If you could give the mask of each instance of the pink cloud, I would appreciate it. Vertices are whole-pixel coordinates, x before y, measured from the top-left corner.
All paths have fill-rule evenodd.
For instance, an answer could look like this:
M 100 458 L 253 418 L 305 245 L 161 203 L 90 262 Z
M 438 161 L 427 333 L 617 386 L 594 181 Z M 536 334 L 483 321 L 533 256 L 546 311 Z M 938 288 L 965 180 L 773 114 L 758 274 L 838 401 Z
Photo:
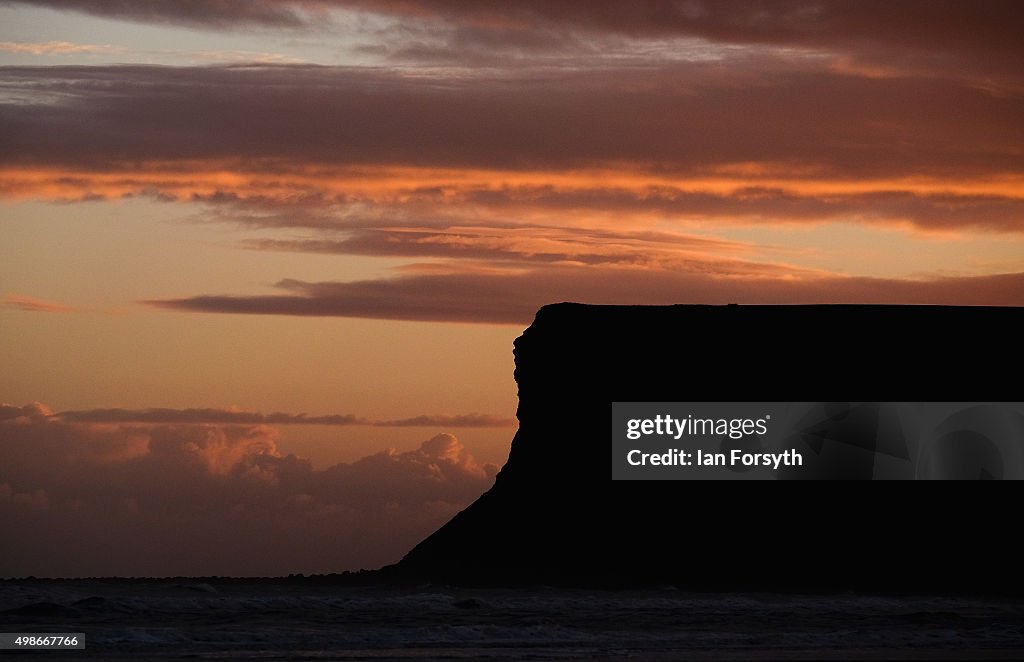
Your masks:
M 437 427 L 452 428 L 475 427 L 513 427 L 518 424 L 515 419 L 484 414 L 472 413 L 471 414 L 453 415 L 442 414 L 438 415 L 422 415 L 408 418 L 377 422 L 375 425 L 389 427 Z
M 491 486 L 497 467 L 478 464 L 452 434 L 438 434 L 411 451 L 388 450 L 319 471 L 306 459 L 278 452 L 275 430 L 267 425 L 83 423 L 65 422 L 37 404 L 24 407 L 0 406 L 0 519 L 14 527 L 36 523 L 9 541 L 3 572 L 8 575 L 163 575 L 323 573 L 377 566 L 397 560 L 408 549 Z M 68 540 L 73 541 L 75 554 L 65 553 Z
M 31 312 L 62 313 L 75 312 L 80 309 L 59 302 L 16 294 L 10 293 L 4 296 L 0 301 L 0 306 Z

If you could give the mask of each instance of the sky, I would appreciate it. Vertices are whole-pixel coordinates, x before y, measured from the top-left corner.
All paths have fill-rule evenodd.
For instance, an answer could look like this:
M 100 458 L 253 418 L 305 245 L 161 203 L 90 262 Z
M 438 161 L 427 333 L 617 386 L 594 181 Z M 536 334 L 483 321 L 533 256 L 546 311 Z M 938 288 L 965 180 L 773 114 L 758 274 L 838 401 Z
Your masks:
M 0 403 L 0 520 L 33 533 L 0 543 L 0 576 L 326 573 L 388 564 L 488 488 L 516 429 L 512 342 L 544 303 L 829 303 L 1024 305 L 1024 50 L 1015 0 L 641 0 L 636 2 L 544 0 L 0 0 Z

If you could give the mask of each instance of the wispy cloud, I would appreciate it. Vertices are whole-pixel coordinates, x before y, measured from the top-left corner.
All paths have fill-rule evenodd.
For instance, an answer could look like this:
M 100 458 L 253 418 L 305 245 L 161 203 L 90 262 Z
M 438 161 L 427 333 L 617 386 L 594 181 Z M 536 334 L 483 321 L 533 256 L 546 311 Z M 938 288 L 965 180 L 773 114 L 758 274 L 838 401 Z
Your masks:
M 112 18 L 160 24 L 180 24 L 201 27 L 229 28 L 237 26 L 259 25 L 285 27 L 295 27 L 308 24 L 317 15 L 303 10 L 331 4 L 315 0 L 225 0 L 210 2 L 203 0 L 148 0 L 144 2 L 111 2 L 104 0 L 5 0 L 5 4 L 29 4 L 59 10 L 74 11 Z
M 48 416 L 67 422 L 90 423 L 186 424 L 275 425 L 312 425 L 345 426 L 369 425 L 391 427 L 427 427 L 450 428 L 487 427 L 508 427 L 516 425 L 516 420 L 478 413 L 456 414 L 420 415 L 399 420 L 377 421 L 350 414 L 308 415 L 304 413 L 262 413 L 233 409 L 199 408 L 176 409 L 166 408 L 130 409 L 118 408 L 102 408 L 86 410 L 64 411 Z
M 377 422 L 376 425 L 388 427 L 429 427 L 452 428 L 479 427 L 514 427 L 517 423 L 515 419 L 484 414 L 472 413 L 460 415 L 424 415 L 408 418 Z
M 721 69 L 698 63 L 644 69 L 552 74 L 513 73 L 493 79 L 465 80 L 434 73 L 410 77 L 392 71 L 310 66 L 0 68 L 0 84 L 22 100 L 5 107 L 0 126 L 14 140 L 0 159 L 0 197 L 74 200 L 147 195 L 166 200 L 248 205 L 269 203 L 324 210 L 344 223 L 350 209 L 420 218 L 462 214 L 464 224 L 523 223 L 562 225 L 591 218 L 699 220 L 750 223 L 835 222 L 902 224 L 926 230 L 959 228 L 1015 232 L 1024 230 L 1024 198 L 1017 143 L 1024 98 L 994 97 L 982 90 L 946 81 L 853 79 L 768 61 Z M 913 113 L 921 99 L 928 99 L 932 111 L 922 118 Z M 637 107 L 644 107 L 644 122 L 630 121 Z M 184 136 L 175 130 L 183 121 L 193 128 Z
M 589 1 L 586 6 L 549 0 L 454 2 L 446 0 L 225 0 L 213 3 L 196 0 L 154 0 L 132 3 L 97 0 L 7 0 L 9 4 L 27 4 L 134 21 L 230 30 L 255 26 L 288 30 L 299 28 L 342 29 L 352 21 L 334 21 L 337 11 L 367 13 L 392 22 L 391 29 L 405 44 L 385 43 L 379 46 L 408 60 L 434 62 L 460 55 L 463 62 L 484 59 L 483 64 L 494 67 L 493 53 L 533 56 L 571 48 L 599 54 L 604 50 L 644 52 L 660 41 L 688 39 L 705 43 L 749 47 L 773 46 L 790 51 L 834 54 L 856 64 L 847 71 L 874 71 L 878 68 L 941 71 L 950 76 L 965 70 L 978 80 L 1006 73 L 1020 80 L 1021 58 L 1017 25 L 1019 7 L 1011 0 L 978 0 L 969 4 L 953 0 L 936 0 L 926 3 L 885 0 L 866 0 L 854 3 L 819 0 L 693 0 Z
M 739 303 L 868 303 L 911 304 L 1024 305 L 1024 274 L 906 279 L 875 278 L 782 271 L 769 266 L 760 273 L 756 265 L 749 265 L 747 272 L 709 272 L 705 263 L 697 262 L 688 270 L 645 268 L 626 269 L 609 267 L 577 268 L 555 266 L 514 273 L 466 272 L 416 274 L 397 278 L 351 282 L 282 282 L 279 287 L 289 293 L 272 295 L 207 295 L 151 301 L 151 305 L 177 310 L 245 314 L 358 317 L 427 321 L 445 321 L 520 325 L 528 323 L 537 308 L 551 301 L 579 301 L 610 304 Z
M 370 422 L 352 414 L 339 414 L 316 416 L 309 416 L 305 414 L 273 413 L 266 414 L 227 409 L 203 408 L 176 409 L 162 408 L 134 409 L 108 408 L 76 411 L 66 411 L 55 414 L 58 418 L 71 422 L 103 422 L 225 424 L 272 424 L 364 425 Z
M 301 64 L 306 61 L 301 58 L 280 53 L 261 51 L 237 50 L 205 50 L 201 51 L 181 51 L 174 54 L 187 56 L 200 63 L 266 64 Z
M 951 172 L 968 179 L 1014 174 L 1020 168 L 1014 140 L 1024 99 L 994 97 L 981 90 L 948 81 L 848 78 L 777 60 L 744 63 L 725 69 L 702 63 L 672 64 L 657 68 L 557 72 L 514 72 L 498 77 L 453 77 L 438 73 L 409 76 L 396 71 L 299 65 L 198 67 L 0 67 L 0 87 L 39 95 L 39 102 L 5 106 L 0 127 L 22 137 L 5 149 L 2 165 L 84 169 L 103 173 L 127 162 L 149 164 L 144 176 L 199 162 L 218 164 L 230 177 L 233 164 L 248 163 L 251 170 L 315 173 L 318 168 L 384 166 L 551 172 L 597 168 L 628 174 L 653 173 L 693 176 L 741 164 L 771 163 L 784 172 L 816 171 L 826 179 L 949 176 Z M 931 103 L 928 115 L 913 114 L 923 98 Z M 185 135 L 173 130 L 184 122 L 192 128 Z M 637 108 L 643 108 L 643 121 L 634 121 Z
M 29 312 L 62 313 L 78 312 L 81 309 L 59 302 L 22 295 L 9 293 L 0 298 L 0 306 Z
M 62 41 L 36 42 L 26 42 L 0 41 L 0 52 L 36 55 L 59 55 L 82 54 L 110 53 L 123 52 L 122 48 L 104 44 L 85 44 Z

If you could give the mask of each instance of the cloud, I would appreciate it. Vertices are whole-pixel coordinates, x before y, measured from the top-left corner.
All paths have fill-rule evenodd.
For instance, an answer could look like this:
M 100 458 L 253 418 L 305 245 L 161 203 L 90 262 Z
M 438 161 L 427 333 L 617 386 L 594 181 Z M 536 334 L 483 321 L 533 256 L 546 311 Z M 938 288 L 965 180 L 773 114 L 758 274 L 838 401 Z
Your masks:
M 194 163 L 185 171 L 88 172 L 56 169 L 0 168 L 0 197 L 69 200 L 115 199 L 146 195 L 164 201 L 202 202 L 210 208 L 203 219 L 268 228 L 307 228 L 321 230 L 364 230 L 392 226 L 406 233 L 361 232 L 340 240 L 303 241 L 266 239 L 247 244 L 256 248 L 334 253 L 410 255 L 440 249 L 446 237 L 464 236 L 466 256 L 486 248 L 480 240 L 524 243 L 513 234 L 539 232 L 549 238 L 557 226 L 583 226 L 589 220 L 591 234 L 612 218 L 626 240 L 629 226 L 642 227 L 667 219 L 683 222 L 712 220 L 731 225 L 815 224 L 840 221 L 905 227 L 925 231 L 973 230 L 1018 233 L 1024 231 L 1024 199 L 1021 175 L 1008 174 L 956 181 L 942 177 L 885 180 L 781 173 L 774 166 L 747 165 L 752 174 L 665 175 L 608 171 L 471 171 L 419 169 L 379 169 L 358 173 L 349 168 L 313 173 L 278 165 L 278 172 L 225 171 L 212 164 Z M 729 242 L 704 236 L 663 233 L 660 238 L 674 245 L 686 240 L 713 250 Z M 508 231 L 504 241 L 486 229 Z M 587 233 L 576 229 L 575 238 L 587 243 Z M 421 228 L 433 237 L 414 235 Z
M 319 573 L 378 566 L 393 561 L 491 485 L 497 467 L 478 465 L 452 434 L 438 434 L 411 451 L 386 450 L 353 462 L 317 471 L 308 460 L 277 451 L 275 430 L 267 425 L 84 423 L 54 417 L 41 405 L 14 407 L 0 405 L 0 519 L 11 526 L 27 528 L 7 542 L 4 569 L 6 575 L 163 575 Z M 75 555 L 66 554 L 66 540 L 74 540 Z
M 193 187 L 205 182 L 216 191 L 244 182 L 245 170 L 300 177 L 326 167 L 360 169 L 383 167 L 478 169 L 517 172 L 597 168 L 693 176 L 741 163 L 770 163 L 793 172 L 815 170 L 825 179 L 926 176 L 968 179 L 1019 173 L 1019 119 L 1024 111 L 1024 98 L 995 97 L 979 89 L 947 81 L 850 78 L 768 59 L 723 68 L 703 63 L 670 64 L 658 67 L 558 72 L 512 72 L 498 77 L 455 77 L 441 73 L 412 76 L 391 70 L 296 65 L 174 68 L 141 66 L 0 68 L 0 86 L 22 100 L 2 106 L 0 130 L 12 137 L 0 164 L 9 167 L 79 169 L 87 184 L 90 173 L 114 172 L 160 191 L 159 174 L 190 171 L 197 161 L 222 175 L 193 177 Z M 64 178 L 74 184 L 75 172 L 63 172 Z
M 394 48 L 390 54 L 395 60 L 467 66 L 497 67 L 544 61 L 557 54 L 565 58 L 559 64 L 578 67 L 615 58 L 634 62 L 686 58 L 722 61 L 739 54 L 764 56 L 776 52 L 791 57 L 815 57 L 837 72 L 849 76 L 884 77 L 928 76 L 962 80 L 991 89 L 1024 91 L 1024 58 L 1015 28 L 1019 7 L 1011 0 L 988 0 L 967 4 L 953 0 L 927 2 L 920 0 L 757 0 L 644 0 L 637 2 L 598 0 L 581 7 L 576 3 L 529 0 L 522 2 L 452 2 L 448 0 L 362 0 L 357 6 L 397 20 L 407 33 L 420 37 L 411 46 Z
M 728 267 L 716 274 L 713 263 L 695 262 L 688 271 L 656 268 L 572 267 L 553 266 L 510 273 L 474 272 L 456 269 L 449 273 L 428 273 L 378 280 L 309 283 L 291 280 L 280 282 L 279 287 L 290 294 L 250 296 L 207 295 L 147 302 L 168 309 L 202 312 L 312 316 L 366 317 L 385 319 L 462 322 L 521 325 L 527 323 L 539 306 L 557 301 L 615 304 L 733 303 L 758 304 L 862 303 L 893 304 L 1024 305 L 1024 273 L 981 276 L 942 276 L 917 280 L 847 276 L 796 270 L 789 273 L 769 265 L 760 274 L 757 264 L 749 264 L 746 271 L 735 271 Z
M 1024 55 L 1019 48 L 1018 7 L 1013 0 L 983 0 L 967 3 L 956 0 L 758 0 L 642 0 L 638 2 L 594 0 L 585 4 L 531 0 L 511 3 L 495 0 L 468 2 L 445 0 L 262 0 L 244 1 L 160 0 L 138 3 L 111 2 L 107 0 L 7 0 L 6 4 L 25 4 L 135 21 L 216 29 L 314 30 L 324 34 L 344 34 L 356 43 L 352 52 L 398 66 L 504 70 L 530 65 L 572 69 L 618 62 L 647 68 L 675 60 L 723 61 L 737 57 L 812 58 L 838 75 L 871 78 L 924 76 L 958 80 L 993 91 L 1024 92 Z
M 0 45 L 0 52 L 36 55 L 66 55 L 71 54 L 119 52 L 121 49 L 108 45 L 84 44 L 62 41 L 38 42 L 24 42 L 2 41 Z
M 658 0 L 624 3 L 613 0 L 597 0 L 582 7 L 570 2 L 548 2 L 541 0 L 509 3 L 493 0 L 478 2 L 453 2 L 449 0 L 357 0 L 356 5 L 375 11 L 414 16 L 433 15 L 449 22 L 509 29 L 552 23 L 631 36 L 689 35 L 736 43 L 820 44 L 841 41 L 879 41 L 896 43 L 907 47 L 929 49 L 974 48 L 988 50 L 1015 50 L 1018 43 L 1011 24 L 1018 8 L 1012 0 L 983 0 L 969 6 L 955 0 L 914 1 L 847 0 L 695 0 L 688 2 Z
M 172 409 L 164 408 L 153 408 L 137 410 L 113 408 L 76 411 L 65 411 L 57 414 L 61 420 L 72 422 L 97 422 L 118 423 L 122 422 L 143 423 L 187 423 L 269 425 L 294 424 L 308 424 L 340 426 L 370 424 L 367 420 L 351 414 L 339 414 L 316 416 L 309 416 L 305 414 L 275 413 L 265 414 L 254 412 L 207 408 Z
M 600 71 L 518 72 L 488 76 L 425 72 L 412 76 L 395 70 L 302 66 L 189 67 L 0 67 L 0 86 L 19 101 L 0 106 L 0 130 L 13 137 L 0 160 L 0 198 L 61 200 L 113 199 L 145 195 L 161 200 L 200 202 L 223 209 L 254 211 L 253 222 L 281 227 L 324 226 L 358 229 L 361 219 L 375 218 L 379 224 L 421 226 L 438 219 L 465 226 L 558 226 L 615 219 L 618 223 L 646 227 L 659 220 L 770 224 L 846 221 L 947 231 L 953 229 L 1013 232 L 1024 230 L 1024 199 L 1018 146 L 1024 97 L 1002 97 L 951 80 L 851 78 L 770 58 L 723 67 L 697 62 Z M 362 250 L 377 237 L 357 236 L 338 243 L 263 243 L 263 247 L 336 252 Z M 424 250 L 427 240 L 395 242 L 391 249 Z M 240 220 L 244 214 L 213 214 L 210 219 Z
M 112 200 L 136 196 L 192 204 L 198 218 L 269 230 L 240 245 L 256 249 L 408 259 L 393 278 L 336 283 L 284 280 L 268 295 L 173 292 L 153 302 L 177 310 L 299 315 L 326 315 L 521 324 L 542 304 L 563 299 L 603 302 L 711 301 L 1020 303 L 1016 273 L 960 276 L 987 260 L 992 271 L 1018 272 L 1019 265 L 974 254 L 942 275 L 919 275 L 942 257 L 918 237 L 901 237 L 899 249 L 880 244 L 870 273 L 901 273 L 893 279 L 861 277 L 850 253 L 840 258 L 849 275 L 821 271 L 813 249 L 788 249 L 729 238 L 780 236 L 798 224 L 857 224 L 861 239 L 877 226 L 969 239 L 997 231 L 1016 243 L 1024 226 L 1024 192 L 1019 148 L 1024 107 L 1016 36 L 1004 21 L 1009 4 L 823 3 L 807 0 L 754 3 L 596 3 L 587 12 L 567 3 L 462 3 L 365 1 L 344 6 L 388 19 L 356 23 L 400 35 L 382 43 L 384 58 L 398 53 L 447 49 L 455 55 L 508 46 L 522 57 L 505 64 L 459 66 L 434 60 L 369 67 L 290 65 L 202 66 L 0 67 L 0 131 L 12 137 L 0 158 L 0 197 L 7 199 Z M 149 3 L 133 8 L 79 1 L 46 5 L 130 18 L 223 27 L 228 25 L 301 26 L 342 6 L 327 2 Z M 589 60 L 550 55 L 561 40 L 580 52 L 612 54 Z M 912 244 L 922 251 L 909 259 L 895 253 Z
M 712 218 L 744 223 L 817 222 L 852 220 L 869 223 L 905 223 L 921 229 L 979 228 L 985 230 L 1024 232 L 1024 197 L 986 194 L 922 193 L 895 188 L 890 190 L 868 190 L 864 192 L 844 192 L 840 183 L 830 191 L 827 181 L 816 191 L 757 185 L 755 180 L 749 185 L 739 185 L 725 192 L 698 190 L 655 184 L 633 188 L 583 188 L 560 190 L 555 187 L 468 191 L 463 194 L 467 202 L 495 209 L 515 212 L 543 210 L 548 213 L 582 211 L 692 219 Z M 461 191 L 452 191 L 449 197 L 458 200 Z
M 981 52 L 988 53 L 1018 52 L 1017 9 L 1014 0 L 981 0 L 967 4 L 955 0 L 905 1 L 865 0 L 686 0 L 645 0 L 625 3 L 617 0 L 593 0 L 584 7 L 576 3 L 528 0 L 512 3 L 495 0 L 468 2 L 445 0 L 222 0 L 214 3 L 201 0 L 152 0 L 142 3 L 111 2 L 107 0 L 8 0 L 7 4 L 26 4 L 131 20 L 223 28 L 250 25 L 291 27 L 322 25 L 330 9 L 356 9 L 405 20 L 414 24 L 441 23 L 455 29 L 485 31 L 497 41 L 513 41 L 525 47 L 534 42 L 522 35 L 547 31 L 615 35 L 636 39 L 688 36 L 728 43 L 866 49 L 879 44 L 891 44 L 907 50 Z
M 42 414 L 70 423 L 127 423 L 150 424 L 206 424 L 229 425 L 316 425 L 337 426 L 368 425 L 398 427 L 507 427 L 516 425 L 516 420 L 484 414 L 457 414 L 421 415 L 398 420 L 375 421 L 351 414 L 336 414 L 313 416 L 302 413 L 271 413 L 267 414 L 229 409 L 203 408 L 174 409 L 166 408 L 131 409 L 114 408 L 95 409 Z M 30 415 L 18 408 L 0 409 L 0 418 Z
M 248 241 L 244 245 L 253 249 L 376 256 L 439 257 L 464 260 L 515 261 L 530 263 L 631 264 L 678 260 L 686 256 L 699 255 L 710 262 L 714 255 L 744 253 L 754 249 L 750 244 L 687 234 L 649 231 L 623 232 L 595 228 L 511 227 L 477 227 L 455 226 L 441 229 L 410 228 L 359 230 L 348 233 L 345 239 L 264 239 Z
M 5 404 L 0 404 L 0 422 L 16 419 L 20 419 L 24 422 L 40 422 L 46 420 L 54 414 L 46 405 L 38 402 L 34 402 L 23 406 L 17 406 Z
M 481 216 L 477 224 L 510 219 L 536 223 L 582 215 L 717 220 L 750 223 L 851 221 L 907 224 L 924 229 L 963 228 L 1018 232 L 1024 227 L 1018 145 L 1024 97 L 1001 97 L 951 80 L 850 78 L 814 66 L 770 58 L 718 66 L 704 62 L 668 63 L 652 67 L 550 72 L 526 71 L 487 76 L 426 72 L 411 76 L 395 70 L 311 66 L 157 67 L 0 67 L 0 85 L 20 101 L 0 106 L 0 130 L 14 138 L 0 158 L 0 196 L 8 198 L 107 199 L 140 195 L 221 205 L 287 205 L 296 226 L 311 216 L 294 211 L 318 208 L 343 225 L 353 213 L 425 218 L 441 215 Z
M 75 312 L 80 309 L 58 302 L 10 293 L 0 299 L 0 306 L 30 312 L 61 313 Z
M 1024 232 L 1024 196 L 977 192 L 952 193 L 940 191 L 942 184 L 933 185 L 934 191 L 899 190 L 900 183 L 876 183 L 881 190 L 871 190 L 872 182 L 861 182 L 862 192 L 843 191 L 850 184 L 791 180 L 788 187 L 745 185 L 740 181 L 722 191 L 708 191 L 706 186 L 728 187 L 729 181 L 686 183 L 691 189 L 638 180 L 635 185 L 600 188 L 583 186 L 488 187 L 454 183 L 438 193 L 405 194 L 404 203 L 386 199 L 378 205 L 391 213 L 398 231 L 360 231 L 340 241 L 261 240 L 250 245 L 257 248 L 336 253 L 398 255 L 426 254 L 432 251 L 465 252 L 467 257 L 493 249 L 487 244 L 508 243 L 510 253 L 529 243 L 521 238 L 537 232 L 540 240 L 562 241 L 561 250 L 573 252 L 572 245 L 592 244 L 591 249 L 608 250 L 593 240 L 599 238 L 598 228 L 566 230 L 557 238 L 553 228 L 537 227 L 542 222 L 560 218 L 565 226 L 584 215 L 592 219 L 617 218 L 621 227 L 635 220 L 638 227 L 659 219 L 686 221 L 714 219 L 726 224 L 764 225 L 845 221 L 882 225 L 901 225 L 924 231 L 968 229 L 999 232 Z M 358 223 L 342 211 L 331 224 L 325 217 L 283 213 L 278 217 L 264 216 L 250 219 L 253 225 L 359 230 Z M 429 228 L 418 234 L 415 226 L 430 207 L 454 224 L 472 222 L 473 218 L 520 218 L 518 226 L 499 226 L 504 235 L 470 227 Z M 678 248 L 684 241 L 693 248 L 722 249 L 730 242 L 694 235 L 663 233 L 651 245 L 665 241 L 667 248 Z M 606 230 L 603 239 L 637 242 L 641 236 L 623 231 L 616 236 Z M 556 259 L 561 251 L 553 250 L 549 254 Z M 345 202 L 334 209 L 344 210 Z M 247 222 L 243 214 L 235 218 Z
M 142 22 L 178 24 L 219 28 L 253 25 L 294 27 L 307 24 L 315 17 L 305 10 L 325 3 L 302 0 L 219 0 L 213 3 L 206 0 L 147 0 L 143 2 L 124 2 L 105 0 L 7 0 L 2 4 L 28 4 L 60 10 L 81 12 L 101 16 Z
M 376 425 L 388 427 L 440 427 L 451 428 L 474 427 L 513 427 L 517 425 L 517 420 L 484 414 L 471 413 L 460 415 L 422 415 L 409 418 L 378 422 Z
M 298 64 L 305 63 L 304 59 L 280 53 L 245 50 L 207 50 L 201 51 L 188 52 L 189 56 L 198 62 L 215 63 L 263 64 Z

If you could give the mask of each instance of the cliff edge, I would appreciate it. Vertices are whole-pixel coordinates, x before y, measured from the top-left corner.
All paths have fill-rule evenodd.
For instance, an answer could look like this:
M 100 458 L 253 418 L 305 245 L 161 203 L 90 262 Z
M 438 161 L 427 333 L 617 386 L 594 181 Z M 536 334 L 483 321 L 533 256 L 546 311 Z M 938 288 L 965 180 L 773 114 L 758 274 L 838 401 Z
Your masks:
M 519 426 L 509 457 L 491 489 L 386 571 L 401 579 L 483 585 L 612 585 L 673 584 L 692 589 L 807 590 L 1021 591 L 1013 509 L 1019 494 L 1013 483 L 988 483 L 981 487 L 945 482 L 801 482 L 611 481 L 609 458 L 610 406 L 613 401 L 845 401 L 854 396 L 876 401 L 989 401 L 1020 400 L 1022 308 L 918 306 L 598 306 L 559 304 L 544 307 L 515 344 Z M 837 478 L 868 478 L 855 448 L 834 468 Z

